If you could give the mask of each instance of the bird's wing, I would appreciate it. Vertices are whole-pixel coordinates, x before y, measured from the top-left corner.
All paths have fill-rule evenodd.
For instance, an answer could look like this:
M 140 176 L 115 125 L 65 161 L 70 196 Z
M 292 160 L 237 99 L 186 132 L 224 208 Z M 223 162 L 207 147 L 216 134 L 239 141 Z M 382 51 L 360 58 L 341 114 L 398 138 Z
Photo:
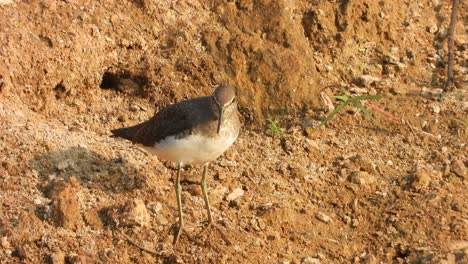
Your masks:
M 135 143 L 142 144 L 146 146 L 152 146 L 156 143 L 165 138 L 172 135 L 178 135 L 182 136 L 191 133 L 193 128 L 197 125 L 197 115 L 193 113 L 197 111 L 197 107 L 194 107 L 194 99 L 169 106 L 161 110 L 150 119 L 144 122 L 131 127 L 127 127 L 114 130 L 111 131 L 114 136 L 125 138 Z M 206 99 L 204 98 L 199 98 L 199 100 Z

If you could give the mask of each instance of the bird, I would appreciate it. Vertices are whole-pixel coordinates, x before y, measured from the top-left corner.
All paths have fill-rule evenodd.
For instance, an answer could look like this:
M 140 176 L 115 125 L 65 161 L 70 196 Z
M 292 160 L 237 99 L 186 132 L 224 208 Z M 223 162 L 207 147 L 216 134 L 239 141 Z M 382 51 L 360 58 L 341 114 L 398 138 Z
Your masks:
M 186 165 L 203 165 L 203 171 L 201 181 L 201 187 L 209 222 L 200 234 L 204 232 L 211 226 L 216 227 L 221 233 L 225 241 L 230 243 L 219 228 L 214 223 L 208 196 L 206 180 L 209 162 L 213 161 L 223 154 L 238 138 L 241 125 L 239 118 L 235 88 L 227 84 L 221 84 L 216 87 L 212 95 L 181 101 L 163 108 L 148 120 L 133 126 L 111 130 L 113 136 L 129 140 L 160 159 L 177 163 L 177 172 L 175 182 L 175 189 L 177 201 L 179 220 L 178 227 L 172 244 L 176 245 L 184 228 L 184 224 L 181 195 L 182 189 L 180 181 L 182 168 Z

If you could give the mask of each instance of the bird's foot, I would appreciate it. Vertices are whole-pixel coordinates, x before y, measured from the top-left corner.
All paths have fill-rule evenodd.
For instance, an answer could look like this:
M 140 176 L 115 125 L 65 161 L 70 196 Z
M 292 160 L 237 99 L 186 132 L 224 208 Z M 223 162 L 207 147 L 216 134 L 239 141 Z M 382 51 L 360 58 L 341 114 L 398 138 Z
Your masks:
M 207 231 L 213 228 L 217 230 L 221 236 L 221 237 L 225 242 L 228 245 L 232 245 L 232 244 L 228 237 L 224 232 L 221 227 L 217 224 L 213 222 L 208 222 L 208 223 L 203 229 L 200 233 L 197 234 L 197 237 L 199 237 L 206 233 L 207 233 Z
M 187 236 L 190 240 L 193 240 L 191 236 L 189 234 L 184 227 L 179 227 L 177 230 L 175 237 L 174 238 L 173 245 L 175 248 L 177 244 L 182 233 Z

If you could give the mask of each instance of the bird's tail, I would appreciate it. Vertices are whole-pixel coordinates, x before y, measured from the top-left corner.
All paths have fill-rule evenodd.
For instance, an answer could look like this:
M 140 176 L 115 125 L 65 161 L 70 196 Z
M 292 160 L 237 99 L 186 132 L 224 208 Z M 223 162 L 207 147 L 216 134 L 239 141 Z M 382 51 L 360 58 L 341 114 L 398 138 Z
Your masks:
M 138 133 L 140 132 L 142 128 L 142 124 L 141 124 L 133 126 L 121 128 L 117 129 L 111 130 L 112 135 L 113 133 L 112 137 L 118 137 L 123 138 L 128 140 L 133 141 Z

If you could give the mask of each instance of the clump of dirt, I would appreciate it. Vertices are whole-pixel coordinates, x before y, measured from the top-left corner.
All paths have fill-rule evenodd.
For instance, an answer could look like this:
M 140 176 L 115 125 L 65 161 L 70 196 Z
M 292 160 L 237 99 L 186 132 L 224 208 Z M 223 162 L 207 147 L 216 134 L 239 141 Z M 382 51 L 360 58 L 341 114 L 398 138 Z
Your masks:
M 455 90 L 445 93 L 439 88 L 445 79 L 445 43 L 450 5 L 441 1 L 282 1 L 120 1 L 46 1 L 0 1 L 0 205 L 0 258 L 8 263 L 27 262 L 77 263 L 81 262 L 144 263 L 212 262 L 217 263 L 461 263 L 468 262 L 466 213 L 468 209 L 466 139 L 467 30 L 465 25 L 467 4 L 462 0 L 455 36 Z M 166 105 L 188 98 L 210 94 L 214 86 L 225 81 L 237 88 L 244 126 L 238 140 L 228 152 L 210 165 L 209 194 L 215 220 L 232 243 L 228 245 L 219 232 L 214 231 L 197 237 L 207 217 L 200 190 L 201 168 L 188 168 L 183 171 L 183 204 L 188 236 L 182 236 L 177 249 L 172 246 L 177 214 L 177 205 L 173 188 L 174 168 L 123 140 L 109 137 L 111 129 L 141 122 Z M 374 122 L 352 107 L 345 109 L 320 130 L 313 129 L 335 106 L 332 95 L 384 95 L 382 99 L 364 104 L 377 115 Z M 158 253 L 151 255 L 142 247 Z M 273 122 L 277 133 L 271 133 Z

